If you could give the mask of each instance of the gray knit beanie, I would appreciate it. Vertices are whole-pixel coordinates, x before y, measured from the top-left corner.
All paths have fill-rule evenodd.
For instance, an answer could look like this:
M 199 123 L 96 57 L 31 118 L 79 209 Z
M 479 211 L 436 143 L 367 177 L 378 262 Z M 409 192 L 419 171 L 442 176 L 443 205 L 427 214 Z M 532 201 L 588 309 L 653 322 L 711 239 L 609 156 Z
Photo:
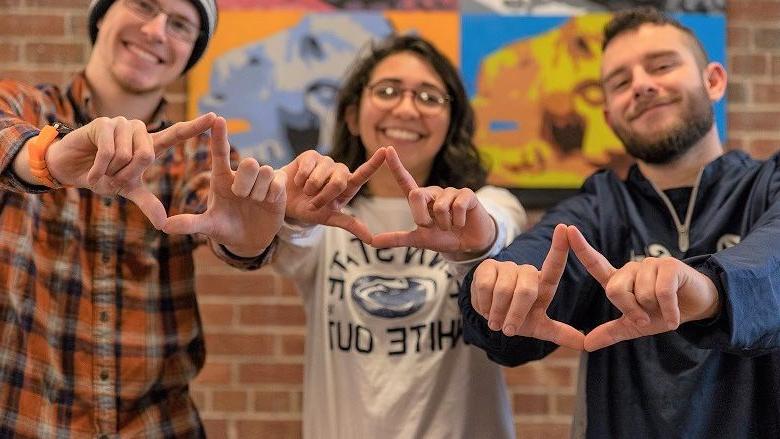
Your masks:
M 201 24 L 201 32 L 198 38 L 195 42 L 191 56 L 187 64 L 184 69 L 183 73 L 189 70 L 198 60 L 202 55 L 205 50 L 208 43 L 216 28 L 217 14 L 216 0 L 190 0 L 196 7 L 200 16 Z M 91 0 L 88 10 L 88 25 L 90 38 L 93 44 L 96 40 L 98 29 L 97 23 L 103 16 L 115 0 Z

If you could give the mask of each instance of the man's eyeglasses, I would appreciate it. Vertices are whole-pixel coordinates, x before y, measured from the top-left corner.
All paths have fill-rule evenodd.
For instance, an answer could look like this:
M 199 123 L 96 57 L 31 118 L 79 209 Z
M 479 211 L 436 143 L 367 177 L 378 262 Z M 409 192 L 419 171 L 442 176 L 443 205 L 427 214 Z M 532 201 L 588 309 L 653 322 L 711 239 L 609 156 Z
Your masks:
M 166 16 L 165 28 L 168 35 L 186 42 L 194 42 L 200 36 L 200 28 L 185 17 L 177 14 L 172 14 L 162 9 L 158 3 L 150 0 L 124 0 L 123 4 L 139 18 L 149 21 L 154 19 L 162 13 Z
M 401 101 L 407 92 L 412 94 L 412 100 L 415 107 L 422 115 L 433 116 L 438 114 L 448 107 L 451 99 L 447 94 L 433 87 L 425 86 L 412 89 L 401 87 L 398 83 L 383 81 L 366 87 L 372 102 L 377 108 L 384 110 L 388 110 L 397 106 Z

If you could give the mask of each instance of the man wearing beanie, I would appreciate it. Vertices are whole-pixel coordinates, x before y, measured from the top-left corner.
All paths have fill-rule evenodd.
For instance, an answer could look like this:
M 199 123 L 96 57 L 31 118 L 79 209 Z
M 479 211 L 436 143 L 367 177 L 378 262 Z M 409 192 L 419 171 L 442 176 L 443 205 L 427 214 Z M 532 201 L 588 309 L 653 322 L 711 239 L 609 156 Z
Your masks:
M 270 244 L 284 217 L 285 174 L 246 158 L 234 172 L 224 119 L 211 114 L 172 125 L 165 117 L 164 89 L 200 59 L 215 28 L 217 17 L 216 0 L 92 0 L 88 11 L 90 36 L 94 46 L 85 69 L 65 88 L 0 80 L 0 405 L 0 437 L 82 438 L 151 437 L 201 437 L 205 435 L 187 386 L 203 366 L 206 354 L 195 293 L 193 249 L 206 242 L 221 259 L 241 269 L 256 269 L 268 259 Z

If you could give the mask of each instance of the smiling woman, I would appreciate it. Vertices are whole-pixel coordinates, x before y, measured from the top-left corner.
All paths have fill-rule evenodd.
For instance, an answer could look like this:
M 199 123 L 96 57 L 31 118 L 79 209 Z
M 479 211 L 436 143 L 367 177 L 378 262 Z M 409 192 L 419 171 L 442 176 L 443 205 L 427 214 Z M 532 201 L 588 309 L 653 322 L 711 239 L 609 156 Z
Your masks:
M 304 437 L 361 438 L 428 437 L 432 438 L 515 437 L 502 371 L 462 340 L 462 325 L 454 295 L 460 273 L 507 244 L 525 224 L 525 215 L 517 200 L 506 190 L 485 186 L 485 173 L 472 140 L 474 116 L 455 68 L 434 46 L 419 37 L 391 37 L 357 60 L 339 92 L 332 159 L 308 150 L 288 166 L 287 213 L 273 262 L 278 271 L 295 279 L 307 312 L 307 338 L 304 397 Z

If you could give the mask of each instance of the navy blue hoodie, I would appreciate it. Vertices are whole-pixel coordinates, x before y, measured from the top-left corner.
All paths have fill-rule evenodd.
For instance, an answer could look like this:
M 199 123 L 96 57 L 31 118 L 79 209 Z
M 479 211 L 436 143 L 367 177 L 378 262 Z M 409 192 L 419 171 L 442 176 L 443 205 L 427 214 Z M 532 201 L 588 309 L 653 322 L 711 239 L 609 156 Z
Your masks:
M 494 258 L 540 267 L 550 247 L 552 232 L 557 223 L 576 225 L 590 243 L 616 267 L 643 257 L 672 255 L 712 278 L 719 290 L 723 312 L 712 320 L 684 323 L 677 331 L 626 341 L 589 354 L 586 373 L 587 437 L 597 438 L 780 438 L 780 202 L 780 155 L 766 162 L 757 162 L 741 152 L 730 152 L 706 165 L 692 191 L 692 208 L 687 222 L 673 213 L 671 203 L 634 166 L 624 182 L 610 171 L 597 172 L 586 181 L 580 193 L 551 209 L 533 229 L 523 234 Z M 571 253 L 561 281 L 547 315 L 585 331 L 622 315 L 606 298 L 603 289 Z M 465 278 L 458 301 L 464 316 L 464 340 L 485 350 L 492 360 L 510 367 L 543 358 L 558 347 L 552 343 L 519 336 L 509 337 L 488 328 L 486 320 L 473 309 L 469 300 L 473 270 Z

